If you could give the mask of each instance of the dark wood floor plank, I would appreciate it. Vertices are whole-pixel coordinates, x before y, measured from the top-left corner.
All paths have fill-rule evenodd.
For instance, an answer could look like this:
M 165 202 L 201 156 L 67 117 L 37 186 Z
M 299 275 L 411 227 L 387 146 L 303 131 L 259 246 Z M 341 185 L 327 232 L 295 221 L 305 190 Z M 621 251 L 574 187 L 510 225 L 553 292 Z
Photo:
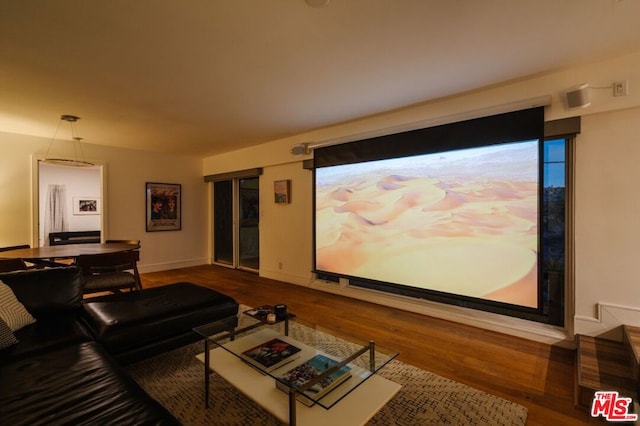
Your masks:
M 143 286 L 149 287 L 182 281 L 187 281 L 206 286 L 228 294 L 245 305 L 254 306 L 265 304 L 285 303 L 302 320 L 318 324 L 336 332 L 361 339 L 374 340 L 379 345 L 394 349 L 400 353 L 399 360 L 526 406 L 529 410 L 528 425 L 566 425 L 591 423 L 587 413 L 574 407 L 575 351 L 405 311 L 260 277 L 255 274 L 217 266 L 204 265 L 188 268 L 142 274 Z

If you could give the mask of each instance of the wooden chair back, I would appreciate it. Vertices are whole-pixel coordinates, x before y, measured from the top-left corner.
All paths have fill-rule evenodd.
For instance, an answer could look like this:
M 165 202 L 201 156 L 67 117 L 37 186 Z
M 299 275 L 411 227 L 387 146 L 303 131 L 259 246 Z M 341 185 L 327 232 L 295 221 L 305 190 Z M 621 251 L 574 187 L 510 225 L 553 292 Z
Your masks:
M 87 284 L 91 288 L 85 288 L 87 292 L 106 291 L 116 292 L 127 287 L 131 290 L 138 290 L 142 288 L 141 281 L 137 266 L 140 254 L 138 250 L 132 250 L 121 252 L 113 253 L 80 255 L 76 259 L 76 264 L 81 268 L 83 276 Z M 126 280 L 124 281 L 114 278 L 127 276 L 124 274 L 130 274 L 133 278 L 133 282 Z
M 11 258 L 1 259 L 0 257 L 0 272 L 8 272 L 20 270 L 24 270 L 29 269 L 23 259 L 17 258 Z
M 30 248 L 30 245 L 26 244 L 24 245 L 10 246 L 4 247 L 0 247 L 0 252 L 8 251 L 12 250 L 21 249 Z

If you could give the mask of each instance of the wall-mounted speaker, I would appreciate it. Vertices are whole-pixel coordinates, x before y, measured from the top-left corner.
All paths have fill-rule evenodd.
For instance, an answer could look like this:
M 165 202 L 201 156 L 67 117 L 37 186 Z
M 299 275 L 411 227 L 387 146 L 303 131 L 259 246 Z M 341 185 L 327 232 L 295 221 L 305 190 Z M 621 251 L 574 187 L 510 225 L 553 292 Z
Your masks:
M 328 5 L 330 1 L 331 0 L 306 0 L 306 2 L 309 6 L 317 8 L 323 7 Z
M 299 144 L 294 146 L 290 149 L 290 153 L 297 156 L 302 155 L 307 155 L 311 153 L 311 149 L 309 148 L 307 143 L 302 143 L 304 144 Z
M 566 92 L 566 102 L 568 108 L 581 108 L 589 106 L 591 104 L 590 100 L 590 96 L 588 84 L 585 83 L 577 87 Z

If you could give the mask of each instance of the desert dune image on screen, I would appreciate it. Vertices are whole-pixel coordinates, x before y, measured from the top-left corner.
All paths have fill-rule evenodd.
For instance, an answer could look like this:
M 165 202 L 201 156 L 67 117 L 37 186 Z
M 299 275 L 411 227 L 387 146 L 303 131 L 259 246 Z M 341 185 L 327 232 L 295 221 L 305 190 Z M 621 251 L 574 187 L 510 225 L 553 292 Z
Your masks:
M 316 168 L 316 243 L 316 269 L 320 271 L 524 306 L 536 308 L 538 304 L 538 173 L 539 141 L 527 141 L 401 158 Z

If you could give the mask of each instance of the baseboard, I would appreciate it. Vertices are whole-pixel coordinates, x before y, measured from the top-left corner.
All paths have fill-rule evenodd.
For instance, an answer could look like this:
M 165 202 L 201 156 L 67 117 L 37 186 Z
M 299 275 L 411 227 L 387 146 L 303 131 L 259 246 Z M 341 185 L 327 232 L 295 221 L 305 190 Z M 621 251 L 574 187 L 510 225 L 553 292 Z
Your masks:
M 622 341 L 623 337 L 622 325 L 640 325 L 640 308 L 606 303 L 598 303 L 596 306 L 596 317 L 590 317 L 578 315 L 574 316 L 575 333 L 584 335 L 604 338 L 617 341 Z
M 262 269 L 260 269 L 260 276 L 262 277 L 280 281 L 294 284 L 302 286 L 309 287 L 310 285 L 309 278 L 306 279 L 296 275 L 292 275 L 284 273 L 280 271 L 273 271 Z
M 158 272 L 167 270 L 183 268 L 202 265 L 208 263 L 207 258 L 197 258 L 193 259 L 185 259 L 177 261 L 150 264 L 148 263 L 138 263 L 138 269 L 140 273 Z

